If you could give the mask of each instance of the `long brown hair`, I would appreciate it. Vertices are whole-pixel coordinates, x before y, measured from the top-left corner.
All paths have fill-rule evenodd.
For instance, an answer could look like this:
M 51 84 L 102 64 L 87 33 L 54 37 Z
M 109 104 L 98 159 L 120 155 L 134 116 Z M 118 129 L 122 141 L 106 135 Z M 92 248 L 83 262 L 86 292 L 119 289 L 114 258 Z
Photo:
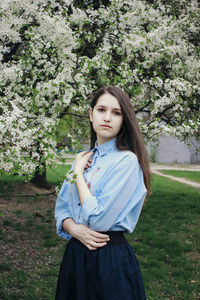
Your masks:
M 110 86 L 108 87 L 103 87 L 99 89 L 99 90 L 95 92 L 92 100 L 91 107 L 93 109 L 97 103 L 99 97 L 106 93 L 110 94 L 115 97 L 118 101 L 121 108 L 122 113 L 123 117 L 123 122 L 120 130 L 116 138 L 116 145 L 118 150 L 129 150 L 133 152 L 137 157 L 140 165 L 143 171 L 144 179 L 144 183 L 149 193 L 150 191 L 150 174 L 148 158 L 147 152 L 145 146 L 144 140 L 138 124 L 134 110 L 128 96 L 124 91 L 116 87 Z M 94 148 L 97 137 L 92 125 L 92 122 L 90 122 L 91 134 L 91 148 Z

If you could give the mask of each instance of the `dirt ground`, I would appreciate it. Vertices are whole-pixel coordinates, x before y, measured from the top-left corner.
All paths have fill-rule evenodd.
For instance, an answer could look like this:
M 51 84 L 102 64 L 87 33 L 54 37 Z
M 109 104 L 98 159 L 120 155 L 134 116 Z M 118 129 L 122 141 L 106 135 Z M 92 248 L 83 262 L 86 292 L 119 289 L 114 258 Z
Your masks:
M 55 189 L 49 190 L 41 189 L 30 183 L 15 183 L 13 191 L 3 197 L 0 197 L 0 244 L 0 252 L 4 254 L 0 256 L 0 264 L 8 267 L 9 270 L 9 264 L 12 263 L 12 267 L 27 269 L 37 268 L 40 263 L 39 257 L 45 257 L 45 248 L 41 247 L 41 243 L 44 239 L 45 231 L 47 227 L 46 224 L 53 225 L 48 227 L 52 228 L 52 232 L 49 232 L 49 236 L 54 235 L 56 236 L 55 229 L 54 209 L 55 205 L 56 197 L 53 193 Z M 30 243 L 33 239 L 34 243 Z

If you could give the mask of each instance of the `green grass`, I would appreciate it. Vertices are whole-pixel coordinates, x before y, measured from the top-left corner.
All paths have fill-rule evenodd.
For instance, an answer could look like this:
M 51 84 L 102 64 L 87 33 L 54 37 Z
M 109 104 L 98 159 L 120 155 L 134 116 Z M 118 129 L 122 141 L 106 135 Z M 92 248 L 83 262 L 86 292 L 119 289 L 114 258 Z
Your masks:
M 199 203 L 200 193 L 199 191 L 179 183 L 173 182 L 169 180 L 155 175 L 153 178 L 153 193 L 149 198 L 142 212 L 141 217 L 134 233 L 129 238 L 132 246 L 138 256 L 142 271 L 147 292 L 147 299 L 199 299 L 198 280 L 198 267 L 197 259 L 200 248 L 199 245 L 199 219 L 200 207 Z
M 48 168 L 47 173 L 47 180 L 50 184 L 57 185 L 64 180 L 62 179 L 64 178 L 66 173 L 71 167 L 70 165 L 58 165 L 56 168 L 52 169 Z
M 200 172 L 198 171 L 187 171 L 183 170 L 185 171 L 177 170 L 158 170 L 164 174 L 171 175 L 177 177 L 183 178 L 193 181 L 200 183 Z
M 175 182 L 153 174 L 152 194 L 148 199 L 143 209 L 137 226 L 133 233 L 126 236 L 133 249 L 139 261 L 148 300 L 199 300 L 200 292 L 198 284 L 199 276 L 199 215 L 200 211 L 199 200 L 200 193 L 198 190 L 180 183 Z M 7 300 L 20 299 L 41 300 L 54 299 L 59 268 L 63 253 L 67 242 L 58 237 L 55 232 L 54 210 L 55 196 L 42 197 L 36 201 L 34 197 L 25 199 L 19 202 L 13 199 L 7 200 L 12 210 L 5 210 L 0 218 L 0 229 L 1 244 L 6 255 L 0 265 L 1 278 L 0 283 L 0 299 Z M 48 172 L 49 180 L 53 185 L 60 180 L 53 172 Z M 56 172 L 65 173 L 66 170 L 59 166 Z
M 6 195 L 15 191 L 15 183 L 21 184 L 25 182 L 26 182 L 26 180 L 25 176 L 18 176 L 1 173 L 0 174 L 0 194 L 6 194 Z M 72 167 L 70 165 L 66 165 L 62 164 L 64 165 L 57 165 L 57 167 L 52 169 L 48 167 L 47 170 L 47 179 L 48 183 L 55 186 L 59 184 L 64 180 L 66 172 Z
M 71 167 L 70 165 L 66 165 L 62 164 L 64 165 L 57 165 L 57 167 L 53 168 L 53 169 L 49 167 L 47 169 L 47 181 L 51 184 L 56 185 L 56 184 L 61 182 L 65 175 L 65 174 Z M 13 182 L 25 182 L 26 178 L 23 176 L 9 175 L 8 173 L 7 175 L 4 173 L 0 173 L 0 187 L 1 187 L 6 184 L 8 187 L 9 185 L 11 186 Z

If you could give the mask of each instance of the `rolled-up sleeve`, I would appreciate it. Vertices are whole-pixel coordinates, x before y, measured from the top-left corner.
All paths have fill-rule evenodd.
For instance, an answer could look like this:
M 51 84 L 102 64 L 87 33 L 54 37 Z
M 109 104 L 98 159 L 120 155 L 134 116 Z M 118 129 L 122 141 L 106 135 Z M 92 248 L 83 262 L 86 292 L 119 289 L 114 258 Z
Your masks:
M 103 187 L 98 196 L 93 196 L 88 198 L 84 200 L 82 208 L 82 212 L 84 220 L 89 227 L 94 230 L 104 231 L 108 231 L 112 226 L 120 215 L 123 210 L 127 215 L 130 210 L 134 209 L 141 201 L 141 208 L 143 203 L 145 192 L 146 194 L 146 189 L 144 185 L 142 191 L 138 184 L 141 179 L 143 182 L 143 175 L 140 179 L 142 173 L 136 156 L 134 154 L 125 157 L 115 165 L 105 177 Z
M 67 219 L 68 218 L 72 218 L 72 215 L 69 210 L 67 201 L 68 185 L 66 182 L 67 181 L 64 181 L 58 196 L 56 203 L 55 210 L 56 226 L 57 230 L 57 234 L 63 238 L 68 239 L 72 238 L 71 237 L 70 235 L 63 230 L 63 225 L 62 227 L 63 220 Z

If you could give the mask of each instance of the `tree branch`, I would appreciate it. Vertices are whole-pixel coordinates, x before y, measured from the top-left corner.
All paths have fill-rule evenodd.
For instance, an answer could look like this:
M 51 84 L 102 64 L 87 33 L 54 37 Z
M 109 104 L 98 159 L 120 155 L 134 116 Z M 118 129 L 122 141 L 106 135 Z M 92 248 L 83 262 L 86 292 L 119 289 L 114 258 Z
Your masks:
M 83 118 L 89 118 L 89 116 L 87 115 L 81 115 L 73 113 L 70 113 L 68 112 L 64 115 L 70 115 Z

